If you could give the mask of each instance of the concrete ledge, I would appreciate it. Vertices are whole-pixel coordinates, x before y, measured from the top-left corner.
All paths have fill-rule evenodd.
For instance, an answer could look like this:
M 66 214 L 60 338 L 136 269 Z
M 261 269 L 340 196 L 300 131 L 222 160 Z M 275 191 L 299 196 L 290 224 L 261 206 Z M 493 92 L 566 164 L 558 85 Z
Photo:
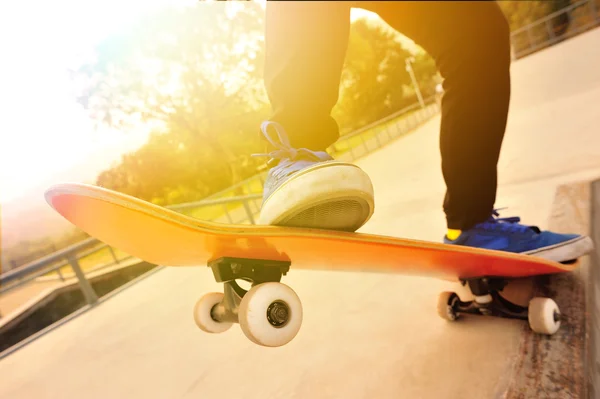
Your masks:
M 4 351 L 11 351 L 13 346 L 18 346 L 22 342 L 30 342 L 29 338 L 35 336 L 41 331 L 55 324 L 59 324 L 68 319 L 71 314 L 76 314 L 81 310 L 89 307 L 85 302 L 77 279 L 72 278 L 57 286 L 46 289 L 0 320 L 0 358 L 4 356 Z M 88 274 L 87 277 L 98 295 L 100 297 L 117 290 L 121 287 L 147 274 L 158 267 L 148 263 L 135 259 L 129 262 L 106 269 Z
M 600 180 L 597 180 L 591 184 L 591 231 L 592 237 L 596 246 L 595 251 L 590 258 L 591 265 L 588 280 L 588 286 L 587 305 L 588 313 L 589 341 L 587 356 L 587 373 L 588 395 L 591 399 L 600 397 L 600 269 Z
M 595 398 L 598 391 L 596 382 L 598 374 L 597 355 L 596 357 L 598 328 L 598 281 L 597 261 L 597 252 L 594 256 L 582 258 L 578 269 L 572 273 L 556 275 L 535 279 L 534 292 L 535 296 L 548 296 L 554 298 L 564 316 L 560 330 L 552 337 L 537 335 L 524 324 L 519 351 L 515 356 L 512 374 L 508 379 L 507 389 L 500 396 L 506 398 L 526 398 L 533 397 L 556 398 L 574 397 L 579 398 Z M 583 182 L 560 186 L 556 191 L 549 222 L 549 229 L 559 232 L 569 232 L 583 234 L 595 234 L 595 244 L 599 242 L 598 229 L 600 225 L 600 180 L 593 183 Z M 592 191 L 597 192 L 592 197 Z

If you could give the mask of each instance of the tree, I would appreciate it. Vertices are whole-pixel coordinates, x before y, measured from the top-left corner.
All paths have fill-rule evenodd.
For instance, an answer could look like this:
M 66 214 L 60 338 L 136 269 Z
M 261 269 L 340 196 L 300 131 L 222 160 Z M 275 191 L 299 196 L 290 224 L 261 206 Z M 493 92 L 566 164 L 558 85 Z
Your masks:
M 147 143 L 136 151 L 123 156 L 120 163 L 100 174 L 96 184 L 163 205 L 200 199 L 253 174 L 263 159 L 251 158 L 252 153 L 264 151 L 264 143 L 259 139 L 258 130 L 261 121 L 269 118 L 270 108 L 263 83 L 264 35 L 264 11 L 254 2 L 236 3 L 237 12 L 230 13 L 226 3 L 200 3 L 194 8 L 164 11 L 159 15 L 149 15 L 127 30 L 109 37 L 96 48 L 96 57 L 73 71 L 73 78 L 81 87 L 79 100 L 99 126 L 106 126 L 125 130 L 142 126 L 153 130 Z M 405 95 L 404 87 L 412 83 L 404 67 L 404 60 L 409 53 L 400 45 L 398 34 L 386 25 L 359 20 L 351 28 L 351 38 L 342 79 L 340 102 L 333 112 L 345 132 L 386 116 L 416 100 L 412 95 Z M 417 76 L 426 79 L 431 74 L 427 57 L 418 55 Z
M 405 68 L 405 59 L 411 55 L 400 43 L 398 33 L 385 24 L 364 19 L 359 19 L 352 24 L 349 43 L 342 78 L 340 100 L 334 109 L 334 115 L 343 129 L 344 133 L 361 127 L 384 117 L 416 101 L 416 97 L 407 94 L 405 87 L 412 84 L 410 78 Z M 432 59 L 424 53 L 417 56 L 417 78 L 421 81 L 426 81 L 435 75 L 435 66 Z
M 567 31 L 570 24 L 569 14 L 565 13 L 561 13 L 552 20 L 552 24 L 554 35 L 558 36 L 562 36 Z M 570 0 L 552 0 L 550 7 L 550 12 L 553 13 L 563 9 L 570 5 Z
M 248 134 L 249 128 L 255 130 L 267 109 L 267 101 L 262 84 L 263 15 L 259 5 L 250 2 L 233 15 L 227 12 L 225 3 L 202 3 L 195 7 L 183 10 L 169 9 L 160 14 L 146 17 L 128 30 L 111 36 L 96 49 L 96 59 L 79 67 L 73 75 L 83 87 L 79 100 L 98 124 L 124 130 L 144 124 L 154 130 L 147 144 L 137 152 L 124 156 L 120 165 L 100 174 L 97 184 L 161 203 L 160 198 L 196 197 L 226 187 L 247 175 L 250 162 L 248 150 L 258 150 L 257 135 Z M 172 193 L 177 190 L 189 191 L 185 196 Z M 198 191 L 196 196 L 184 187 Z
M 508 20 L 512 33 L 558 11 L 559 11 L 570 5 L 570 0 L 527 1 L 522 1 L 513 0 L 498 2 Z M 549 39 L 560 39 L 567 31 L 570 25 L 569 14 L 565 13 L 560 13 L 552 17 L 545 23 L 535 24 L 526 30 L 513 34 L 512 39 L 512 44 L 516 52 L 524 51 L 544 47 Z
M 512 0 L 498 2 L 498 3 L 506 16 L 510 26 L 511 32 L 539 20 L 544 17 L 568 7 L 571 3 L 569 0 L 526 1 Z M 569 18 L 567 13 L 561 13 L 550 20 L 555 36 L 559 36 L 565 33 L 569 25 Z
M 505 15 L 509 23 L 510 30 L 514 31 L 518 29 L 542 18 L 551 12 L 550 1 L 530 1 L 508 0 L 499 2 L 498 3 Z

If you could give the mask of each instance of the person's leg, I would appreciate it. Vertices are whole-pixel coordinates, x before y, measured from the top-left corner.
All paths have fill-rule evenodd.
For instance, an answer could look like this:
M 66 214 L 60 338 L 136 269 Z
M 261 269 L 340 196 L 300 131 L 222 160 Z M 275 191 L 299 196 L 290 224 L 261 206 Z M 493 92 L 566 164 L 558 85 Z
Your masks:
M 496 168 L 507 119 L 510 90 L 509 66 L 510 62 L 510 44 L 508 24 L 496 2 L 363 2 L 361 6 L 376 12 L 391 26 L 412 39 L 426 50 L 434 59 L 444 80 L 440 140 L 443 173 L 447 188 L 444 204 L 448 228 L 465 230 L 490 217 L 495 202 L 497 178 Z
M 496 166 L 506 123 L 510 86 L 508 66 L 509 61 L 508 28 L 499 8 L 494 3 L 410 2 L 361 2 L 360 6 L 377 12 L 391 25 L 416 41 L 434 57 L 445 80 L 440 144 L 443 160 L 443 170 L 448 189 L 444 205 L 449 227 L 466 231 L 451 243 L 500 250 L 532 254 L 559 261 L 575 258 L 589 252 L 593 246 L 590 238 L 573 235 L 561 235 L 518 224 L 518 218 L 494 219 L 492 215 L 496 191 Z M 279 12 L 271 6 L 267 43 L 271 40 L 267 58 L 268 81 L 270 97 L 275 104 L 277 117 L 282 124 L 263 124 L 262 132 L 277 150 L 269 155 L 279 164 L 270 170 L 266 183 L 260 223 L 349 230 L 356 229 L 369 219 L 373 211 L 373 190 L 369 179 L 361 170 L 348 164 L 334 162 L 323 150 L 334 140 L 330 112 L 337 98 L 332 92 L 334 86 L 338 88 L 342 58 L 322 58 L 320 67 L 335 78 L 335 86 L 330 79 L 324 83 L 314 74 L 319 58 L 312 54 L 328 55 L 325 42 L 335 48 L 336 41 L 318 42 L 310 32 L 317 28 L 323 38 L 330 32 L 339 32 L 329 18 L 323 18 L 316 8 L 304 13 L 284 2 L 274 2 Z M 319 96 L 319 83 L 330 100 L 309 102 L 310 95 Z M 291 36 L 293 48 L 287 48 L 279 39 Z M 306 46 L 297 37 L 312 37 L 313 46 Z M 287 139 L 286 130 L 292 130 L 292 145 Z M 326 135 L 326 139 L 317 138 L 316 131 Z M 300 63 L 302 68 L 291 67 L 294 61 Z M 345 32 L 343 47 L 347 45 L 347 29 Z M 321 123 L 330 127 L 320 131 Z M 313 118 L 320 121 L 318 125 L 311 122 Z
M 338 125 L 330 114 L 337 101 L 341 74 L 347 48 L 350 24 L 350 2 L 275 1 L 267 2 L 266 35 L 265 85 L 274 111 L 270 121 L 261 126 L 262 133 L 271 145 L 271 165 L 276 164 L 269 172 L 264 186 L 264 196 L 259 223 L 292 226 L 354 231 L 363 225 L 374 212 L 373 188 L 369 177 L 355 165 L 335 161 L 324 151 L 339 138 Z
M 274 1 L 266 4 L 266 30 L 265 34 L 266 56 L 264 79 L 265 85 L 273 110 L 270 120 L 281 124 L 285 128 L 293 148 L 306 148 L 316 151 L 323 151 L 340 137 L 337 123 L 331 116 L 331 112 L 338 99 L 340 80 L 348 43 L 350 24 L 350 2 Z
M 376 12 L 393 27 L 409 36 L 433 56 L 444 79 L 440 144 L 443 174 L 447 185 L 444 207 L 449 229 L 456 230 L 456 237 L 444 237 L 445 242 L 455 244 L 534 255 L 557 261 L 571 260 L 590 252 L 594 245 L 589 237 L 540 231 L 537 227 L 522 225 L 518 217 L 499 219 L 493 209 L 496 196 L 498 159 L 506 125 L 510 93 L 510 40 L 508 24 L 498 5 L 492 2 L 362 2 L 363 7 Z

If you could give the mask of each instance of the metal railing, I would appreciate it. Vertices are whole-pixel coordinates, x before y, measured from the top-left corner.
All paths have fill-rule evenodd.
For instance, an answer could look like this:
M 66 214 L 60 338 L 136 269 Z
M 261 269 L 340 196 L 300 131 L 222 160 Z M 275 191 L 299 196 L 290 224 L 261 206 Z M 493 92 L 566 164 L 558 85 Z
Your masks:
M 546 16 L 532 23 L 515 30 L 511 34 L 511 39 L 513 59 L 518 59 L 553 45 L 561 41 L 579 34 L 592 28 L 600 25 L 600 0 L 581 0 Z M 554 22 L 566 16 L 568 19 L 568 25 L 563 32 L 556 32 Z M 559 21 L 563 23 L 566 21 Z
M 70 266 L 73 272 L 73 276 L 77 278 L 81 290 L 88 304 L 97 303 L 98 297 L 86 276 L 80 264 L 81 259 L 107 249 L 111 253 L 112 261 L 87 270 L 88 273 L 100 270 L 120 263 L 133 257 L 129 255 L 119 258 L 116 253 L 115 249 L 97 239 L 92 237 L 34 261 L 4 273 L 0 274 L 0 295 L 8 292 L 50 273 L 56 272 L 59 280 L 66 281 L 65 275 L 60 271 L 66 266 Z M 240 223 L 244 222 L 255 223 L 254 215 L 259 211 L 252 211 L 251 204 L 262 197 L 261 193 L 249 195 L 213 200 L 209 200 L 166 206 L 169 208 L 183 213 L 191 209 L 236 203 L 241 204 L 246 216 L 241 219 L 235 219 L 229 210 L 225 209 L 225 216 L 230 223 Z
M 423 101 L 423 105 L 419 102 L 413 104 L 382 119 L 372 123 L 352 133 L 343 136 L 328 150 L 337 159 L 348 161 L 353 161 L 388 144 L 389 142 L 406 134 L 430 119 L 439 112 L 439 105 L 436 100 L 436 96 L 431 96 Z M 353 142 L 360 141 L 360 145 L 353 145 Z
M 79 264 L 77 253 L 92 246 L 98 245 L 99 241 L 93 238 L 89 238 L 79 243 L 70 246 L 30 263 L 0 275 L 0 295 L 20 286 L 45 274 L 55 271 L 59 272 L 61 268 L 69 264 L 77 277 L 82 291 L 88 303 L 96 303 L 97 297 L 89 282 L 85 276 Z M 86 254 L 96 252 L 96 250 L 86 251 Z M 64 279 L 61 273 L 59 278 Z

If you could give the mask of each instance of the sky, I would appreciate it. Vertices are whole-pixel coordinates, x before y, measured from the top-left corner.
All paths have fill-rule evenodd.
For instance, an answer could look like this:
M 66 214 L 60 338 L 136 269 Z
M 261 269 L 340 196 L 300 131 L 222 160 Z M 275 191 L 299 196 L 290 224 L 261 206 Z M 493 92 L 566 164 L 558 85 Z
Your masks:
M 76 167 L 81 172 L 97 173 L 87 161 L 93 156 L 106 161 L 106 168 L 123 153 L 140 146 L 148 137 L 144 129 L 128 134 L 118 131 L 95 131 L 83 109 L 75 103 L 73 95 L 70 91 L 66 68 L 75 56 L 88 51 L 110 33 L 129 24 L 140 15 L 166 7 L 192 6 L 198 0 L 105 0 L 98 2 L 68 0 L 36 1 L 31 2 L 7 1 L 0 4 L 0 48 L 3 52 L 0 67 L 0 159 L 0 204 L 5 204 L 26 194 L 28 190 L 52 180 L 53 176 Z M 373 14 L 360 10 L 353 10 L 352 19 L 364 16 L 373 18 Z
M 117 157 L 115 150 L 132 148 L 141 144 L 146 137 L 143 131 L 126 137 L 120 132 L 95 132 L 83 110 L 76 104 L 70 91 L 66 68 L 74 56 L 89 49 L 112 31 L 126 25 L 138 15 L 154 10 L 167 4 L 194 4 L 194 0 L 104 0 L 100 2 L 86 2 L 71 0 L 57 0 L 49 1 L 36 0 L 32 2 L 3 2 L 0 6 L 0 47 L 3 52 L 0 67 L 0 172 L 0 205 L 18 197 L 58 172 L 78 164 L 85 168 L 86 159 L 93 153 L 103 152 L 107 154 L 107 159 Z

